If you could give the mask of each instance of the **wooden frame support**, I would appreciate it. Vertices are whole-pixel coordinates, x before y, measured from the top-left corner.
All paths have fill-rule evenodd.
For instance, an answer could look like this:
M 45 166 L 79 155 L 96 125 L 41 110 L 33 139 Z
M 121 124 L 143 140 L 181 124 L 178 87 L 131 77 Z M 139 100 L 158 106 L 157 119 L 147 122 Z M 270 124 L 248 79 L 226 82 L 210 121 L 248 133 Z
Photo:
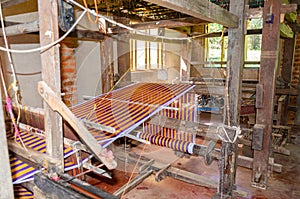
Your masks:
M 252 175 L 252 185 L 259 188 L 266 189 L 268 181 L 268 176 L 269 156 L 271 148 L 271 139 L 273 120 L 274 101 L 275 87 L 276 71 L 278 64 L 279 41 L 280 37 L 279 32 L 281 1 L 279 0 L 269 0 L 265 1 L 263 13 L 263 27 L 262 38 L 261 61 L 259 80 L 259 84 L 262 85 L 263 96 L 262 99 L 261 106 L 257 108 L 256 123 L 258 125 L 263 125 L 264 127 L 261 134 L 262 138 L 262 150 L 254 150 L 253 172 Z
M 226 27 L 236 28 L 238 25 L 238 17 L 230 12 L 213 3 L 209 1 L 197 0 L 146 0 L 146 1 L 177 11 L 194 17 L 200 19 L 211 22 L 218 23 Z
M 239 23 L 237 28 L 228 28 L 228 51 L 226 81 L 225 103 L 224 120 L 224 124 L 230 126 L 239 126 L 240 120 L 242 82 L 244 58 L 244 39 L 245 41 L 244 32 L 244 21 L 244 14 L 245 0 L 231 0 L 230 5 L 230 11 L 235 14 L 239 17 Z M 236 176 L 237 164 L 238 150 L 237 143 L 231 143 L 223 141 L 221 150 L 220 173 L 220 177 L 217 198 L 231 198 L 236 190 Z
M 0 129 L 2 129 L 0 135 L 0 144 L 1 142 L 0 153 L 1 166 L 0 173 L 0 198 L 14 198 L 14 194 L 13 189 L 11 172 L 10 165 L 8 150 L 7 144 L 6 131 L 5 121 L 4 116 L 3 107 L 2 103 L 1 104 L 0 111 Z M 0 94 L 0 103 L 1 101 L 2 102 L 2 91 Z
M 46 149 L 47 153 L 54 158 L 60 160 L 61 164 L 57 169 L 56 173 L 57 172 L 63 173 L 64 169 L 63 137 L 62 123 L 62 119 L 59 114 L 55 112 L 44 102 L 45 118 L 45 123 Z M 58 24 L 58 11 L 57 0 L 39 0 L 38 3 L 39 23 L 40 29 L 40 43 L 42 47 L 58 39 L 59 35 Z M 56 45 L 42 52 L 41 51 L 42 74 L 42 78 L 51 88 L 55 93 L 56 96 L 61 97 L 61 89 L 60 66 L 59 49 L 59 45 Z
M 75 116 L 63 102 L 45 82 L 39 82 L 38 85 L 38 91 L 39 93 L 52 110 L 60 114 L 71 126 L 77 133 L 82 140 L 90 150 L 97 158 L 103 162 L 108 169 L 112 169 L 116 168 L 117 164 L 114 160 L 111 160 L 106 157 L 106 154 L 101 145 L 97 143 L 96 139 L 93 137 L 85 127 L 81 121 L 77 118 Z

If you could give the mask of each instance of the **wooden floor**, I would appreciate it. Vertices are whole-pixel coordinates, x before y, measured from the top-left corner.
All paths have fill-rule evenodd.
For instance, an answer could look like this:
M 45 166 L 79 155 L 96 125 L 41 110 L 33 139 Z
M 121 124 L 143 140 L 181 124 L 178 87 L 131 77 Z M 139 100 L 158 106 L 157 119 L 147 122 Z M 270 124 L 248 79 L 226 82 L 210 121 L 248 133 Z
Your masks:
M 291 152 L 290 156 L 275 154 L 275 162 L 283 165 L 283 169 L 282 173 L 270 173 L 269 186 L 267 190 L 262 190 L 256 189 L 250 186 L 252 170 L 240 167 L 238 167 L 237 174 L 237 183 L 238 189 L 244 191 L 249 195 L 244 198 L 259 199 L 300 199 L 300 127 L 292 127 L 292 135 L 294 135 L 294 139 L 286 146 Z M 211 189 L 186 183 L 167 177 L 160 182 L 156 182 L 153 174 L 143 182 L 122 197 L 124 199 L 154 199 L 158 198 L 163 199 L 182 199 L 203 199 L 210 198 L 216 193 L 216 189 Z M 215 162 L 209 166 L 205 165 L 201 157 L 179 158 L 175 155 L 173 151 L 168 149 L 151 145 L 153 146 L 146 146 L 142 154 L 150 158 L 154 158 L 159 161 L 167 164 L 172 162 L 172 166 L 206 176 L 209 179 L 218 180 L 219 175 L 217 162 Z M 93 184 L 112 193 L 128 181 L 134 168 L 134 165 L 121 163 L 113 173 L 114 180 L 108 183 L 102 182 L 96 182 Z M 143 149 L 143 145 L 139 145 L 139 146 L 128 150 L 132 150 L 137 153 L 140 153 Z

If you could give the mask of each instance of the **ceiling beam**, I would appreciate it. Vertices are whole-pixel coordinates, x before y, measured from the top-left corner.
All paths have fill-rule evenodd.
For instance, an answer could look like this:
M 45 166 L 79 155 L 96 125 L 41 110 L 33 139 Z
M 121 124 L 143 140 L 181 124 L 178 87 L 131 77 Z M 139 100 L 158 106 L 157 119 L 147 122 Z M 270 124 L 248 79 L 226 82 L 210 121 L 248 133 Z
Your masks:
M 5 1 L 1 1 L 2 6 L 3 8 L 7 8 L 12 6 L 28 1 L 26 0 L 3 0 Z
M 190 26 L 199 25 L 199 24 L 204 22 L 205 21 L 192 17 L 185 17 L 187 18 L 183 18 L 168 20 L 163 20 L 147 22 L 129 25 L 127 25 L 134 29 L 138 29 L 140 30 L 145 29 L 164 28 L 172 28 L 177 27 Z M 122 33 L 130 31 L 128 30 L 123 28 L 117 27 L 111 29 L 112 33 Z
M 220 24 L 226 27 L 235 28 L 238 26 L 238 17 L 235 15 L 215 4 L 210 2 L 211 1 L 195 0 L 144 0 L 151 3 L 152 3 L 180 12 L 194 17 L 200 19 L 210 22 L 212 22 Z

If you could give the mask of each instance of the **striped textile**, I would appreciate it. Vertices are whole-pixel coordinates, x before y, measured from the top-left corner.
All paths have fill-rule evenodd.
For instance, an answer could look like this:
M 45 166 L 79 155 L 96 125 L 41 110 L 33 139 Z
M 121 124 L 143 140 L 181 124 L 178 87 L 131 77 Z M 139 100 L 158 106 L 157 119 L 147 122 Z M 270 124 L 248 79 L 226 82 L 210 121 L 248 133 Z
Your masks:
M 45 138 L 41 136 L 28 132 L 25 130 L 20 130 L 20 136 L 26 147 L 30 148 L 36 151 L 38 151 L 42 153 L 46 153 L 46 145 Z M 77 151 L 73 151 L 71 147 L 64 147 L 64 157 L 66 158 L 75 153 Z M 8 139 L 14 139 L 14 135 L 10 133 L 9 135 L 8 133 Z M 19 137 L 17 137 L 17 141 L 20 145 L 21 143 Z
M 161 126 L 147 123 L 144 123 L 144 126 L 143 131 L 154 135 L 159 135 L 163 137 L 186 141 L 193 142 L 195 141 L 195 134 L 194 134 L 187 132 L 182 132 L 174 129 L 162 127 Z
M 39 172 L 39 170 L 37 170 L 26 163 L 11 155 L 11 154 L 9 155 L 10 159 L 10 163 L 12 176 L 13 184 L 16 184 L 32 180 L 33 175 Z
M 169 105 L 184 94 L 191 90 L 194 86 L 181 84 L 169 84 L 147 83 L 138 83 L 101 95 L 71 108 L 72 111 L 78 118 L 87 120 L 94 123 L 114 128 L 116 132 L 112 134 L 91 128 L 89 129 L 91 133 L 104 148 L 115 140 L 127 133 L 129 133 L 152 116 L 160 111 L 165 106 Z
M 180 120 L 190 121 L 192 122 L 196 122 L 197 105 L 196 96 L 194 93 L 186 93 L 177 100 L 173 101 L 168 107 L 166 107 L 160 111 L 159 111 L 158 115 L 162 115 L 163 116 Z M 193 142 L 195 141 L 195 134 L 191 134 L 193 133 L 179 131 L 175 129 L 162 127 L 158 125 L 150 124 L 146 122 L 144 124 L 144 132 L 151 134 L 173 139 L 178 140 Z
M 186 141 L 169 138 L 158 135 L 155 135 L 147 133 L 139 133 L 137 136 L 138 138 L 146 140 L 153 144 L 160 146 L 166 147 L 179 151 L 192 154 L 193 153 L 194 143 Z
M 197 106 L 196 95 L 193 93 L 187 93 L 181 97 L 173 102 L 167 107 L 160 111 L 159 114 L 164 116 L 181 120 L 196 122 L 197 114 Z
M 35 169 L 11 154 L 10 155 L 10 161 L 12 176 L 13 184 L 18 184 L 24 182 L 33 180 L 33 175 L 36 173 L 40 172 L 40 170 Z M 24 130 L 20 130 L 20 135 L 26 147 L 30 148 L 36 151 L 38 151 L 42 153 L 46 153 L 46 145 L 45 138 L 42 137 L 35 134 L 30 133 Z M 77 165 L 72 162 L 68 160 L 65 160 L 64 167 L 65 167 L 65 171 L 68 171 L 72 169 L 77 168 Z M 64 147 L 64 157 L 66 158 L 76 152 L 77 151 L 73 151 L 71 147 Z M 13 134 L 8 134 L 8 139 L 14 139 Z M 17 141 L 20 145 L 20 138 L 17 138 Z
M 33 193 L 28 190 L 25 188 L 19 185 L 14 185 L 14 195 L 15 199 L 34 199 L 34 197 Z

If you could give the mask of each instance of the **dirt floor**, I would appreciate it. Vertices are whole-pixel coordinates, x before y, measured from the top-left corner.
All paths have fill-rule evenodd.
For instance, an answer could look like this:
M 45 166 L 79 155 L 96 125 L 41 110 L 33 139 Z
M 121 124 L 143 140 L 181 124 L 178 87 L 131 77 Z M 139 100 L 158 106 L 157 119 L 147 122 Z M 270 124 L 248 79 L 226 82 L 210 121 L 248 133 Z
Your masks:
M 300 199 L 300 126 L 294 126 L 292 129 L 292 141 L 285 146 L 291 152 L 290 156 L 278 154 L 274 154 L 275 162 L 282 165 L 282 173 L 270 172 L 269 183 L 267 190 L 256 189 L 251 186 L 251 178 L 252 170 L 240 167 L 237 170 L 237 188 L 247 194 L 247 197 L 241 197 L 239 198 L 260 199 Z M 127 193 L 122 195 L 122 199 L 158 199 L 156 198 L 165 199 L 206 199 L 213 197 L 217 190 L 203 187 L 179 181 L 169 177 L 164 178 L 161 182 L 155 182 L 155 175 L 153 174 L 145 180 L 143 182 Z M 203 158 L 199 157 L 179 158 L 172 150 L 152 145 L 144 148 L 142 144 L 130 149 L 126 147 L 126 152 L 133 151 L 137 154 L 141 154 L 146 157 L 154 159 L 162 163 L 169 164 L 180 169 L 189 171 L 203 176 L 209 179 L 217 181 L 219 178 L 218 163 L 214 162 L 209 166 L 204 164 Z M 134 164 L 124 163 L 125 162 L 119 164 L 118 168 L 112 172 L 113 180 L 109 180 L 106 182 L 93 181 L 92 179 L 89 180 L 92 184 L 111 193 L 115 191 L 134 177 L 137 173 L 137 168 L 134 168 Z M 221 119 L 221 116 L 213 116 L 218 118 L 212 118 L 215 119 Z M 131 179 L 131 174 L 134 169 L 133 175 Z

